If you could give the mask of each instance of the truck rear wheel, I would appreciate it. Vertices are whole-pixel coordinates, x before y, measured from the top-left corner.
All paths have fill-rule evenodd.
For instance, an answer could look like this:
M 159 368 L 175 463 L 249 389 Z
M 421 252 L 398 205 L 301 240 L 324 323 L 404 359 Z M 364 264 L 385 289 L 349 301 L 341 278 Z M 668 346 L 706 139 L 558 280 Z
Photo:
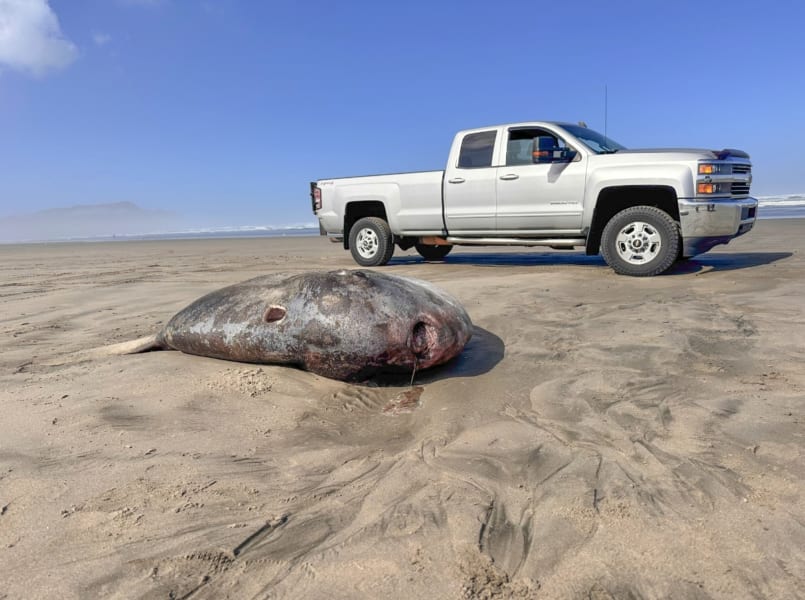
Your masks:
M 452 245 L 430 245 L 418 243 L 414 245 L 418 253 L 427 261 L 441 261 L 449 254 L 453 247 Z
M 641 277 L 658 275 L 671 267 L 679 255 L 680 238 L 678 225 L 670 215 L 658 208 L 650 206 L 634 206 L 615 214 L 605 226 L 601 237 L 601 251 L 606 262 L 615 272 L 624 275 Z
M 355 222 L 349 232 L 349 244 L 351 253 L 355 261 L 362 266 L 381 266 L 388 263 L 394 253 L 394 240 L 388 223 L 380 217 L 364 217 Z

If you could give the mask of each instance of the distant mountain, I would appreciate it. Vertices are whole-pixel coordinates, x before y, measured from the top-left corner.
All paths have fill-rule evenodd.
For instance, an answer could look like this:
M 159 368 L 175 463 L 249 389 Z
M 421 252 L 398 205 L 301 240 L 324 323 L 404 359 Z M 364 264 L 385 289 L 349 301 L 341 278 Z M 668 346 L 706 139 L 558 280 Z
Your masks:
M 129 235 L 164 231 L 176 226 L 179 217 L 170 211 L 144 209 L 131 202 L 108 203 L 110 204 L 78 205 L 72 207 L 47 209 L 30 214 L 0 217 L 0 242 L 43 241 L 62 240 L 100 236 Z

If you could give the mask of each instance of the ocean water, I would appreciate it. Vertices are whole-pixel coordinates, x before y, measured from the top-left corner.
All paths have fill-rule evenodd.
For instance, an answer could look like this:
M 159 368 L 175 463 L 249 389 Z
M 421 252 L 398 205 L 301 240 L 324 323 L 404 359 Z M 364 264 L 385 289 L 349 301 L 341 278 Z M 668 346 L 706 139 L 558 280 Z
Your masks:
M 758 214 L 758 219 L 793 218 L 805 218 L 805 194 L 794 194 L 792 195 L 762 196 L 757 197 L 759 203 Z
M 137 234 L 106 236 L 94 236 L 90 241 L 112 241 L 145 240 L 199 239 L 224 238 L 251 238 L 274 237 L 292 237 L 320 235 L 319 226 L 308 226 L 275 227 L 265 226 L 248 226 L 192 229 L 168 232 L 156 232 Z
M 173 231 L 161 231 L 132 234 L 120 234 L 98 235 L 82 237 L 65 237 L 41 240 L 42 239 L 30 240 L 31 243 L 66 242 L 98 242 L 121 241 L 146 241 L 196 239 L 288 237 L 311 236 L 320 234 L 318 226 L 304 226 L 279 227 L 261 226 L 242 226 L 211 228 L 197 228 Z

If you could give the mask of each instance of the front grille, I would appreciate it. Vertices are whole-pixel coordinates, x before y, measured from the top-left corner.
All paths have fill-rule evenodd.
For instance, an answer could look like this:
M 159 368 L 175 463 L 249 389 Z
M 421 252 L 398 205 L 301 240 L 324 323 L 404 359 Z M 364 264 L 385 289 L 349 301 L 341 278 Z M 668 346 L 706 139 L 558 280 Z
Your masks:
M 749 165 L 733 165 L 732 168 L 732 173 L 735 174 L 746 174 L 751 172 L 751 166 Z
M 750 184 L 747 182 L 733 182 L 731 185 L 731 193 L 733 196 L 748 195 L 750 190 Z

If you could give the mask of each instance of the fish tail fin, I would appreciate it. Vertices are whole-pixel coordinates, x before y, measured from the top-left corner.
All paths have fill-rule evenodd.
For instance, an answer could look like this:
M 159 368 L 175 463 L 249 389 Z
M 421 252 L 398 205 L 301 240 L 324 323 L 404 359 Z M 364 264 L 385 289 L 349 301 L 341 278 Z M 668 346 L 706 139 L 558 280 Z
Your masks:
M 111 356 L 132 354 L 158 350 L 164 350 L 171 349 L 160 333 L 125 342 L 76 351 L 44 362 L 47 366 L 59 366 L 101 359 Z
M 106 355 L 123 355 L 170 349 L 160 333 L 147 336 L 125 342 L 109 345 L 96 349 L 97 352 Z

